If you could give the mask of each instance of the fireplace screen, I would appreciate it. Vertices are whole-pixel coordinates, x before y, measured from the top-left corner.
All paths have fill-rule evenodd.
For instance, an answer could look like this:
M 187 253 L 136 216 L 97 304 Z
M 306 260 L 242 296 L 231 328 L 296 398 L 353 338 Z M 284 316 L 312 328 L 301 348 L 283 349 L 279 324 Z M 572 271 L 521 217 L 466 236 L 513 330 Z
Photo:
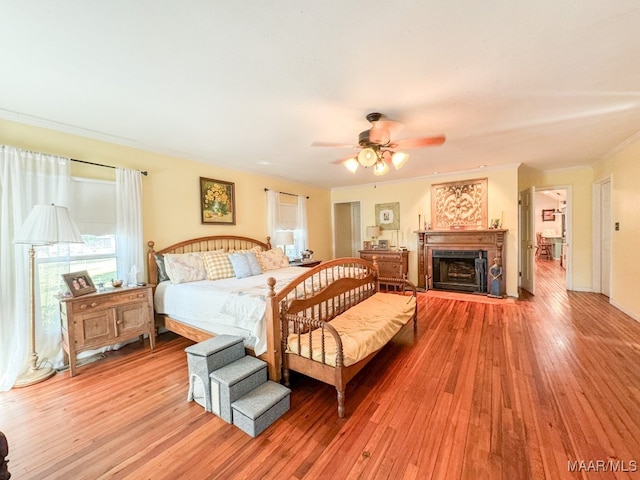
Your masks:
M 483 250 L 432 250 L 433 277 L 433 289 L 467 292 L 487 293 L 487 252 Z

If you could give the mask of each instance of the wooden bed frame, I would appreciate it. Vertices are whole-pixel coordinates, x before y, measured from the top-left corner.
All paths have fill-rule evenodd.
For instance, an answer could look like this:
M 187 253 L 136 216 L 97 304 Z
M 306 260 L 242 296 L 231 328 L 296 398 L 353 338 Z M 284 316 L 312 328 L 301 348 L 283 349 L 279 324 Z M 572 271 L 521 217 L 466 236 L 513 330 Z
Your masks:
M 327 285 L 333 278 L 342 277 L 362 278 L 372 276 L 377 270 L 377 266 L 369 262 L 356 258 L 342 258 L 324 262 L 312 268 L 301 268 L 301 274 L 286 285 L 276 287 L 276 280 L 270 276 L 267 281 L 269 288 L 266 311 L 267 351 L 258 357 L 267 363 L 270 380 L 279 382 L 282 376 L 282 355 L 280 315 L 281 309 L 295 300 L 307 297 L 317 293 L 321 285 Z M 257 246 L 265 250 L 271 249 L 270 237 L 267 237 L 266 242 L 246 237 L 236 236 L 211 236 L 187 240 L 156 251 L 154 241 L 148 241 L 148 273 L 149 283 L 155 286 L 159 283 L 155 254 L 202 252 L 221 249 L 228 250 L 246 250 Z M 157 324 L 162 325 L 169 330 L 196 342 L 200 342 L 215 336 L 211 333 L 186 324 L 167 315 L 156 314 Z M 309 311 L 308 315 L 312 316 L 319 312 Z M 248 350 L 249 354 L 254 354 L 252 350 Z
M 148 281 L 154 286 L 158 284 L 158 273 L 155 254 L 175 254 L 210 251 L 223 249 L 227 251 L 232 250 L 247 250 L 257 246 L 266 251 L 271 248 L 270 237 L 266 237 L 266 242 L 242 236 L 235 236 L 221 235 L 195 238 L 183 241 L 158 250 L 154 250 L 155 242 L 149 240 L 147 257 Z M 156 326 L 163 326 L 168 330 L 197 342 L 201 342 L 214 336 L 212 333 L 184 323 L 167 315 L 155 313 Z M 276 337 L 279 342 L 279 335 L 274 337 L 273 322 L 267 312 L 267 352 L 259 357 L 268 364 L 270 378 L 280 380 L 280 362 L 276 352 L 271 347 Z M 253 350 L 249 350 L 249 354 L 253 354 Z

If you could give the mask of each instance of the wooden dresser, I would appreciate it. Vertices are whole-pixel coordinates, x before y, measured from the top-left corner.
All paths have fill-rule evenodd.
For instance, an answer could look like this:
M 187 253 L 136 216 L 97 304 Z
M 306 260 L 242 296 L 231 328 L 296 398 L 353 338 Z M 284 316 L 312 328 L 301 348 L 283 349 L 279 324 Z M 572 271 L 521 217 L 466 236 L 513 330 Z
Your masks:
M 143 286 L 116 288 L 110 291 L 94 293 L 76 297 L 65 297 L 60 300 L 60 315 L 63 341 L 64 361 L 69 363 L 70 373 L 72 377 L 76 374 L 76 356 L 80 352 L 115 344 L 145 334 L 149 335 L 151 350 L 155 346 L 152 287 L 149 285 Z
M 362 259 L 373 263 L 373 257 L 376 256 L 379 270 L 379 276 L 382 277 L 401 278 L 406 279 L 408 274 L 408 251 L 380 250 L 360 250 L 359 252 L 361 260 Z

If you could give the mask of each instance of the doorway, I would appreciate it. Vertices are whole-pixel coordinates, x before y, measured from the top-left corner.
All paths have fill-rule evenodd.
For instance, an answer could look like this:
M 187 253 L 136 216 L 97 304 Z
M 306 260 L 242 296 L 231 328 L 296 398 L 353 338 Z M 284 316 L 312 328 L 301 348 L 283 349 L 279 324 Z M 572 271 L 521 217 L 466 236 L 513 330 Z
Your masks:
M 335 203 L 333 208 L 334 226 L 334 258 L 347 257 L 358 257 L 361 244 L 361 225 L 360 202 L 344 202 L 342 203 Z
M 569 282 L 570 260 L 569 256 L 570 246 L 570 191 L 571 187 L 559 186 L 558 187 L 536 188 L 534 203 L 534 230 L 536 234 L 540 233 L 541 240 L 547 244 L 551 253 L 551 258 L 540 255 L 535 261 L 536 269 L 536 276 L 546 276 L 548 280 L 553 280 L 552 284 L 558 288 L 569 289 Z
M 546 280 L 554 280 L 545 284 L 568 290 L 572 289 L 571 247 L 572 243 L 572 212 L 571 208 L 572 186 L 568 186 L 536 187 L 520 192 L 519 199 L 520 209 L 519 213 L 520 253 L 519 263 L 520 271 L 520 287 L 532 294 L 536 294 L 536 277 L 543 274 Z M 537 238 L 538 234 L 549 246 L 550 255 L 543 256 L 536 254 Z

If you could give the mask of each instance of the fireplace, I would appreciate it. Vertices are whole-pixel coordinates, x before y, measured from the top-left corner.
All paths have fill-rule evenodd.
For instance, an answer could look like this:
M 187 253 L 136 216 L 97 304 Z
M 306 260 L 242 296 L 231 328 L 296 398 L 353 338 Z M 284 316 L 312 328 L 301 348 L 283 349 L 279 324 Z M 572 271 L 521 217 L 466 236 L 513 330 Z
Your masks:
M 475 266 L 475 260 L 478 256 L 479 251 L 485 252 L 482 257 L 487 261 L 486 266 L 487 278 L 491 266 L 495 263 L 502 268 L 502 274 L 498 280 L 497 291 L 493 291 L 494 285 L 487 280 L 483 290 L 469 290 L 460 288 L 458 291 L 472 293 L 487 293 L 491 290 L 492 296 L 503 296 L 505 292 L 505 277 L 507 273 L 505 269 L 503 246 L 504 248 L 506 229 L 465 230 L 450 229 L 452 230 L 428 230 L 418 231 L 418 288 L 424 289 L 437 288 L 443 289 L 443 286 L 434 286 L 435 277 L 434 266 L 434 260 L 438 258 L 433 255 L 433 251 L 454 251 L 471 257 L 455 265 L 452 273 L 447 276 L 455 278 L 457 283 L 465 283 L 471 281 L 466 279 L 471 273 L 471 265 Z M 450 263 L 449 257 L 445 257 L 445 263 Z M 439 265 L 438 276 L 442 269 Z M 467 263 L 466 268 L 461 265 Z M 446 285 L 447 290 L 451 289 Z
M 483 250 L 432 250 L 432 289 L 468 292 L 487 293 L 487 252 Z

